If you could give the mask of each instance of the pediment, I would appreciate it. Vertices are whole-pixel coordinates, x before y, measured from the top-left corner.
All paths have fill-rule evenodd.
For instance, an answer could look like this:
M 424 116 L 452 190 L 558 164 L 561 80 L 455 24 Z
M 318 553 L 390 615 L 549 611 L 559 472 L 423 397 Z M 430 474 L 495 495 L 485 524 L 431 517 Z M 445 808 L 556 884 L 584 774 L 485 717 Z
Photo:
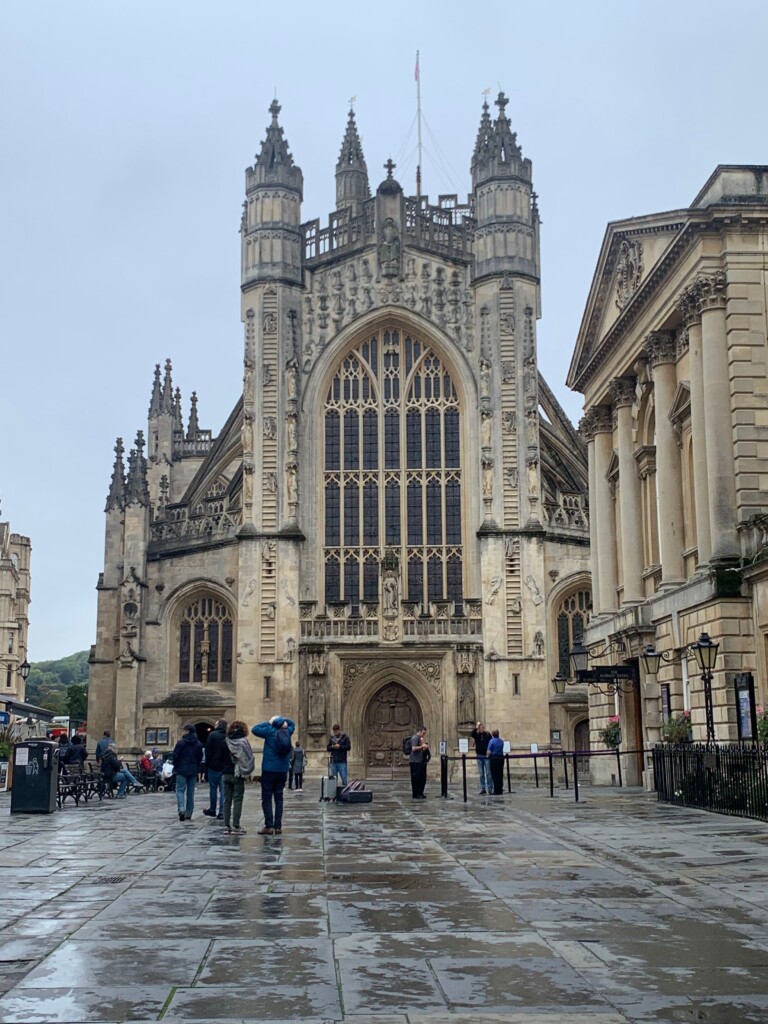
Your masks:
M 673 424 L 681 422 L 690 416 L 690 405 L 691 399 L 689 381 L 679 381 L 671 407 L 668 413 L 668 417 Z
M 616 481 L 619 477 L 619 460 L 617 452 L 614 450 L 612 453 L 607 466 L 605 476 L 608 481 Z
M 682 249 L 681 241 L 688 225 L 687 210 L 616 222 L 608 225 L 588 297 L 567 379 L 568 386 L 582 391 L 614 338 L 622 334 L 637 318 L 638 314 L 656 292 L 662 279 L 667 276 Z

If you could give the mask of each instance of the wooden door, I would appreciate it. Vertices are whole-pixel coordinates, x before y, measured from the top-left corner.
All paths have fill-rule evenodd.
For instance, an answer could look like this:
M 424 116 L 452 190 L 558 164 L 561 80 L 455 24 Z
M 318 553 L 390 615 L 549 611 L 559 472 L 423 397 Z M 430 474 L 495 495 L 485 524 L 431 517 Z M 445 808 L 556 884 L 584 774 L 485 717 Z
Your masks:
M 372 699 L 366 712 L 366 737 L 367 763 L 369 767 L 393 768 L 407 766 L 407 760 L 402 751 L 402 742 L 405 736 L 411 736 L 422 723 L 420 706 L 409 690 L 397 683 L 388 683 Z

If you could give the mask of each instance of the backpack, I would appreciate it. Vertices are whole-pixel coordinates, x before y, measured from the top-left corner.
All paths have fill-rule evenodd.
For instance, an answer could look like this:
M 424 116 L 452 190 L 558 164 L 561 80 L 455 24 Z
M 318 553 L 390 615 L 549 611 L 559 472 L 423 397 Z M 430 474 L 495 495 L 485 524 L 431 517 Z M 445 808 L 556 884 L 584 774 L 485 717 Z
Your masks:
M 287 730 L 282 728 L 276 730 L 274 741 L 275 745 L 275 751 L 278 756 L 284 756 L 290 753 L 292 749 L 292 743 L 291 738 Z
M 402 750 L 404 754 L 409 755 L 411 754 L 411 743 L 412 737 L 408 736 L 403 740 L 402 745 Z

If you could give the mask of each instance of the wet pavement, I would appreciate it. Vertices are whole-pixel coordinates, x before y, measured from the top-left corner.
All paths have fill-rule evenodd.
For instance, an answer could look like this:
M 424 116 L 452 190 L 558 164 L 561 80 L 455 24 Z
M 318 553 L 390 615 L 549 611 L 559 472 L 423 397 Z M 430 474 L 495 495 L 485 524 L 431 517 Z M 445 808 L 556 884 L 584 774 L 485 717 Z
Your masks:
M 768 1023 L 768 824 L 667 807 L 639 790 L 586 789 L 578 806 L 564 789 L 553 798 L 526 786 L 502 798 L 475 798 L 468 804 L 436 798 L 413 802 L 403 783 L 377 783 L 372 805 L 320 804 L 312 782 L 302 795 L 288 793 L 283 836 L 264 838 L 255 834 L 261 820 L 257 786 L 247 788 L 242 837 L 225 836 L 221 823 L 196 812 L 191 822 L 179 823 L 173 794 L 148 794 L 41 815 L 9 815 L 10 796 L 0 794 L 0 864 L 4 886 L 0 914 L 0 1022 L 265 1022 L 419 1024 L 626 1024 L 630 1022 Z

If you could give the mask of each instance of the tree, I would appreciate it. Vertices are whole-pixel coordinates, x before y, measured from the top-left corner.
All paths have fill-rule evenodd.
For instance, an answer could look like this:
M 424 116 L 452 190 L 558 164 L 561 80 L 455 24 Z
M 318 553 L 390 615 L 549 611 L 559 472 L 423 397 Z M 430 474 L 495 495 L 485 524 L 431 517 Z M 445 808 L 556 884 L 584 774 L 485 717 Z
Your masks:
M 73 726 L 86 720 L 87 716 L 87 705 L 88 685 L 71 684 L 67 687 L 66 696 L 66 706 L 70 719 L 71 725 Z

